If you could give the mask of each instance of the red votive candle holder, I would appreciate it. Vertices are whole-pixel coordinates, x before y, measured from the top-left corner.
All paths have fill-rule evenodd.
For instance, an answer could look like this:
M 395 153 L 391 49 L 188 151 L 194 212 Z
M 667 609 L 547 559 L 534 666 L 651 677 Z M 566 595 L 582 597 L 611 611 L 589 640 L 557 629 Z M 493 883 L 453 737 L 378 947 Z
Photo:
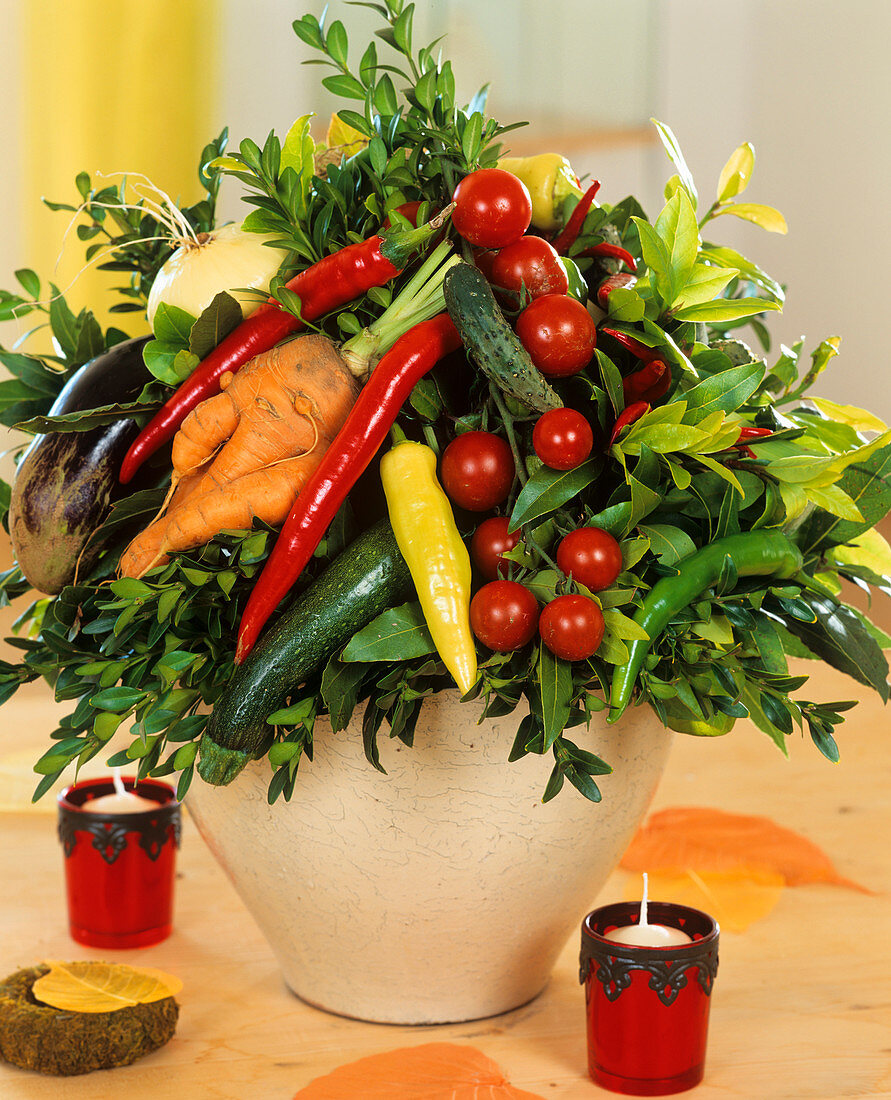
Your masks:
M 157 803 L 157 808 L 138 812 L 90 812 L 90 801 L 115 792 L 113 778 L 100 778 L 81 781 L 63 790 L 58 797 L 58 833 L 64 852 L 70 934 L 77 943 L 104 948 L 129 948 L 147 946 L 165 939 L 171 933 L 176 852 L 181 837 L 181 807 L 171 786 L 149 778 L 137 781 L 131 777 L 122 779 L 126 790 Z
M 666 902 L 649 902 L 648 922 L 680 929 L 692 939 L 688 944 L 648 947 L 621 943 L 605 938 L 610 931 L 638 923 L 641 914 L 639 902 L 609 904 L 590 913 L 583 922 L 579 977 L 585 988 L 589 1074 L 595 1083 L 612 1091 L 630 1095 L 664 1095 L 689 1090 L 703 1079 L 711 994 L 717 970 L 719 927 L 712 917 L 696 909 Z

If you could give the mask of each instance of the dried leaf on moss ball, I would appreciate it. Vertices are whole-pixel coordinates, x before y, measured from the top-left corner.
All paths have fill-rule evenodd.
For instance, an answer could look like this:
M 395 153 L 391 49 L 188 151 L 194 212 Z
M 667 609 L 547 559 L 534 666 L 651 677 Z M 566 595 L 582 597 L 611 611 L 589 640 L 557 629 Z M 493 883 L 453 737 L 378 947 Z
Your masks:
M 113 1012 L 120 1009 L 162 1000 L 176 995 L 182 989 L 182 982 L 177 978 L 161 971 L 150 968 L 90 961 L 66 963 L 51 961 L 49 971 L 33 984 L 33 995 L 41 1003 L 72 1012 L 93 1013 Z

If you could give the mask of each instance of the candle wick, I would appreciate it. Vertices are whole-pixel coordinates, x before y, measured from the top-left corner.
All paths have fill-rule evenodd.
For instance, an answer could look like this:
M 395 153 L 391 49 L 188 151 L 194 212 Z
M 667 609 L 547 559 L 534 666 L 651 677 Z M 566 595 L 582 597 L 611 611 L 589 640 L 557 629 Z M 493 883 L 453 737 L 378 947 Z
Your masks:
M 645 871 L 643 874 L 643 891 L 640 909 L 640 916 L 639 923 L 641 927 L 648 926 L 648 875 Z
M 113 768 L 113 781 L 115 792 L 119 795 L 126 795 L 127 793 L 121 777 L 121 768 Z

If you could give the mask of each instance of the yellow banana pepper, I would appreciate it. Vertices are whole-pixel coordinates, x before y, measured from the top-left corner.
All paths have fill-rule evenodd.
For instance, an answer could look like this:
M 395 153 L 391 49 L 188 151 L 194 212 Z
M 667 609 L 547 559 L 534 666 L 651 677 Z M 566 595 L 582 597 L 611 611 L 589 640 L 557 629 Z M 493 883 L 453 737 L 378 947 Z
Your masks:
M 464 695 L 477 679 L 477 656 L 469 621 L 471 567 L 469 555 L 455 523 L 451 505 L 436 477 L 436 457 L 430 447 L 406 440 L 397 444 L 381 459 L 380 472 L 394 536 L 411 574 L 431 636 L 439 654 Z
M 498 166 L 521 179 L 529 191 L 532 201 L 532 224 L 537 228 L 545 230 L 555 230 L 563 224 L 558 216 L 562 209 L 564 199 L 571 194 L 581 197 L 583 192 L 570 163 L 564 156 L 556 153 L 544 153 L 533 156 L 517 158 L 512 157 L 500 158 Z

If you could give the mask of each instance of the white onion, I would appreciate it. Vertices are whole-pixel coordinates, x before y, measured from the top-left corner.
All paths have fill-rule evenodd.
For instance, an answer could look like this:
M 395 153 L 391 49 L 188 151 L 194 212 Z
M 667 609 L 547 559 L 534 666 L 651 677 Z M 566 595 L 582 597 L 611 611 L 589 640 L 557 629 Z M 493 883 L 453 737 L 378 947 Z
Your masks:
M 254 296 L 235 293 L 237 288 L 252 288 L 266 292 L 281 263 L 284 252 L 264 243 L 275 238 L 243 230 L 238 223 L 229 223 L 182 244 L 162 266 L 150 290 L 147 305 L 148 322 L 152 324 L 159 303 L 176 306 L 197 317 L 210 305 L 217 293 L 228 292 L 241 304 L 243 316 L 248 316 L 261 302 Z

